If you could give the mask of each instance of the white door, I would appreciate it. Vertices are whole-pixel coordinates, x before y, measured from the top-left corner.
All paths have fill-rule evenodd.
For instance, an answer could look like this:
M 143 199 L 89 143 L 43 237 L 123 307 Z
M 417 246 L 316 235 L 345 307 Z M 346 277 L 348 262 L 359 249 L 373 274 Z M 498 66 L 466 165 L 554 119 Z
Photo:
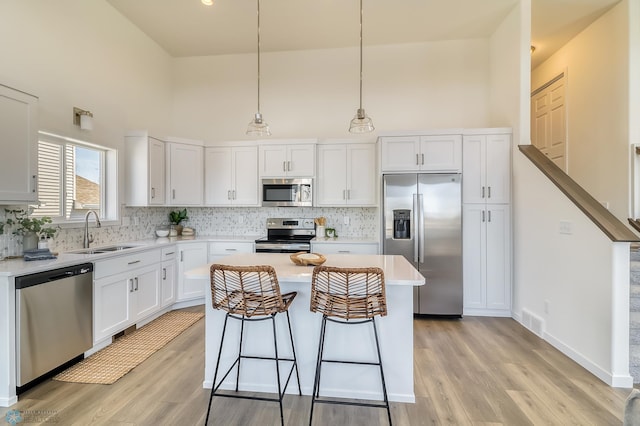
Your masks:
M 135 311 L 133 317 L 134 321 L 141 319 L 157 311 L 160 307 L 160 286 L 161 282 L 160 275 L 160 264 L 155 264 L 135 271 L 133 278 L 134 282 L 134 290 L 133 295 L 135 298 L 135 304 L 133 304 Z
M 170 167 L 169 176 L 170 186 L 169 203 L 172 205 L 184 206 L 189 205 L 202 205 L 204 174 L 203 147 L 199 146 L 186 144 L 170 143 Z
M 118 332 L 131 323 L 132 319 L 132 310 L 130 307 L 130 295 L 132 292 L 131 276 L 128 272 L 95 280 L 93 301 L 94 309 L 94 343 L 97 342 Z
M 460 172 L 462 165 L 462 139 L 461 135 L 435 135 L 431 136 L 420 136 L 420 156 L 419 156 L 420 170 L 424 171 L 439 172 Z
M 318 145 L 318 173 L 317 192 L 316 197 L 318 206 L 338 206 L 346 204 L 347 174 L 347 150 L 345 145 L 342 144 L 338 145 Z
M 494 204 L 496 205 L 487 205 L 486 229 L 486 308 L 497 310 L 510 310 L 511 304 L 510 234 L 510 209 L 508 205 Z
M 148 147 L 149 153 L 148 165 L 149 169 L 149 186 L 148 190 L 149 197 L 148 201 L 150 205 L 165 205 L 165 171 L 166 167 L 165 162 L 165 144 L 161 141 L 149 137 Z
M 190 270 L 207 264 L 208 257 L 207 254 L 207 243 L 182 244 L 179 249 L 178 293 L 178 299 L 179 301 L 202 297 L 204 297 L 207 286 L 207 280 L 186 278 L 184 273 Z
M 533 92 L 531 99 L 531 132 L 532 144 L 539 149 L 564 171 L 567 172 L 567 147 L 566 104 L 566 77 L 563 73 Z
M 485 198 L 486 203 L 510 203 L 511 163 L 511 136 L 507 134 L 502 135 L 487 135 L 486 138 L 485 154 L 486 164 L 484 165 Z
M 231 204 L 232 176 L 231 148 L 225 147 L 207 147 L 205 150 L 205 202 L 207 205 L 226 206 Z
M 463 141 L 463 167 L 464 173 L 462 185 L 462 195 L 463 203 L 485 203 L 486 190 L 485 185 L 486 143 L 486 136 L 482 135 L 465 135 Z
M 176 297 L 176 288 L 175 284 L 176 278 L 176 264 L 174 259 L 162 263 L 161 278 L 162 282 L 161 289 L 161 306 L 163 307 L 167 306 L 171 304 L 175 301 Z
M 287 149 L 286 145 L 261 145 L 259 149 L 260 161 L 260 169 L 259 173 L 260 177 L 277 177 L 286 176 L 287 172 Z
M 259 193 L 258 162 L 258 151 L 256 146 L 249 147 L 234 147 L 232 151 L 232 179 L 233 183 L 232 204 L 242 206 L 260 206 Z
M 376 160 L 376 148 L 375 144 L 350 144 L 348 148 L 347 161 L 347 179 L 348 197 L 347 201 L 349 205 L 359 206 L 376 205 L 378 187 L 377 183 Z
M 486 213 L 484 204 L 463 204 L 463 211 L 464 224 L 463 229 L 463 307 L 466 309 L 482 309 L 486 307 L 486 260 L 487 256 L 486 249 Z
M 381 138 L 381 171 L 385 172 L 408 171 L 416 171 L 419 167 L 419 150 L 420 138 L 417 136 L 408 136 L 406 137 L 385 137 Z
M 315 145 L 307 144 L 303 144 L 299 145 L 288 145 L 288 156 L 287 175 L 293 177 L 313 177 L 315 174 Z

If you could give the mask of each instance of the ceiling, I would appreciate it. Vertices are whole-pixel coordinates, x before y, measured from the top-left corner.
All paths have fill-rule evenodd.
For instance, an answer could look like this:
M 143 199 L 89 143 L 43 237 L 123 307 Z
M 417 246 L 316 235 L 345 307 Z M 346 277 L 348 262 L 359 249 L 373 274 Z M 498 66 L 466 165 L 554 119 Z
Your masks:
M 256 52 L 256 0 L 214 0 L 213 6 L 205 6 L 198 0 L 106 0 L 173 57 L 202 56 Z M 391 44 L 488 37 L 519 1 L 512 0 L 364 0 L 364 45 Z M 349 47 L 359 43 L 359 2 L 355 0 L 267 0 L 260 3 L 261 51 L 282 51 Z M 537 48 L 532 58 L 532 68 L 540 63 L 620 0 L 532 0 L 532 42 Z

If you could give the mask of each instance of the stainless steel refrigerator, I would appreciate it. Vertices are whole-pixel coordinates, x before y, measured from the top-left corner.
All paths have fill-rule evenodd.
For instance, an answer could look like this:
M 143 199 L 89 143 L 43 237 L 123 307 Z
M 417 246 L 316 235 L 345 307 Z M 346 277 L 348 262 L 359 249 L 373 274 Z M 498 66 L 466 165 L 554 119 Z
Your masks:
M 426 285 L 414 288 L 414 313 L 421 314 L 462 316 L 463 291 L 461 209 L 461 174 L 390 174 L 383 177 L 383 204 L 384 220 L 383 253 L 402 255 L 414 265 L 426 279 Z

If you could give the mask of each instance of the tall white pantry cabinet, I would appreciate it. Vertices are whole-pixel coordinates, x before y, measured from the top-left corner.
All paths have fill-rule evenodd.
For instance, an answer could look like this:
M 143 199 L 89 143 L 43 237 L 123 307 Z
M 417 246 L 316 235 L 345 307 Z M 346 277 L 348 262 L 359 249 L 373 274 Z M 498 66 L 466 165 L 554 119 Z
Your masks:
M 505 131 L 493 133 L 465 134 L 463 138 L 463 270 L 464 291 L 463 314 L 468 315 L 493 316 L 511 316 L 511 153 L 511 133 Z

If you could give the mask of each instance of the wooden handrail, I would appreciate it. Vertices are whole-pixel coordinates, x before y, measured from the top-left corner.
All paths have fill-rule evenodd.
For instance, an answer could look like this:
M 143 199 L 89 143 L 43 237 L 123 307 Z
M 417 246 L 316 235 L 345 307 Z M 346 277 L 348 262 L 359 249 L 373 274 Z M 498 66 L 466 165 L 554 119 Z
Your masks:
M 519 145 L 519 150 L 539 169 L 597 226 L 614 242 L 640 242 L 640 238 L 635 234 L 622 222 L 617 218 L 599 202 L 563 171 L 552 161 L 533 145 Z

